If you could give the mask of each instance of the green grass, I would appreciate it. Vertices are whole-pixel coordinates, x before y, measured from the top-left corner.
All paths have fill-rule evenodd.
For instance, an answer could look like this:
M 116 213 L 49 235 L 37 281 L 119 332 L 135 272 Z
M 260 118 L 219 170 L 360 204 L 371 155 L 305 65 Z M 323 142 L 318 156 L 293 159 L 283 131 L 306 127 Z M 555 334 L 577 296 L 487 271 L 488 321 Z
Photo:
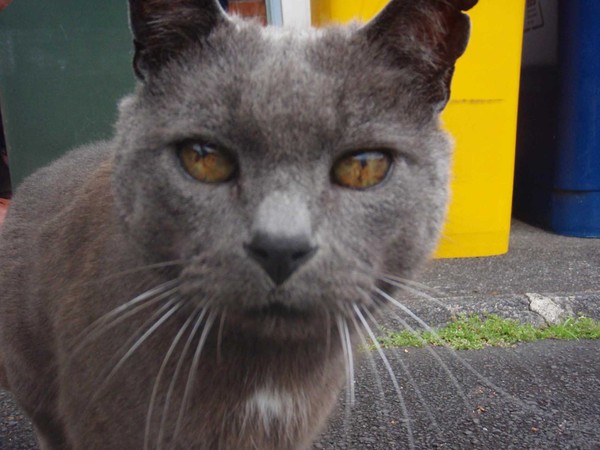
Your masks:
M 502 347 L 509 347 L 521 342 L 529 342 L 544 339 L 600 339 L 600 322 L 583 316 L 570 318 L 559 324 L 538 328 L 530 324 L 524 324 L 515 320 L 504 319 L 496 315 L 489 315 L 482 317 L 478 315 L 464 316 L 464 314 L 437 331 L 437 337 L 427 331 L 420 332 L 416 335 L 409 331 L 389 332 L 384 336 L 378 338 L 378 342 L 385 348 L 394 347 L 422 347 L 426 345 L 443 346 L 449 346 L 455 349 L 479 349 L 491 346 Z

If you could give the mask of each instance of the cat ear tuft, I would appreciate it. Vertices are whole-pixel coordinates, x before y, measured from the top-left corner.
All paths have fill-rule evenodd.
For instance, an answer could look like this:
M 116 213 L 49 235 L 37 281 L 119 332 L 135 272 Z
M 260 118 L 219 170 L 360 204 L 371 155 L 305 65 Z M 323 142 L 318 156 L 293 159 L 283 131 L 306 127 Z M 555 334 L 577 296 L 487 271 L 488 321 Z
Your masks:
M 207 37 L 219 24 L 227 22 L 228 18 L 216 0 L 129 0 L 130 23 L 134 39 L 134 70 L 138 78 L 142 80 L 146 79 L 148 75 L 157 70 L 179 53 L 193 44 L 197 44 Z
M 392 0 L 376 17 L 361 30 L 370 45 L 375 47 L 394 66 L 415 68 L 429 84 L 429 101 L 444 105 L 449 97 L 450 84 L 456 60 L 464 53 L 469 39 L 470 31 L 470 21 L 468 16 L 462 12 L 471 9 L 479 0 Z

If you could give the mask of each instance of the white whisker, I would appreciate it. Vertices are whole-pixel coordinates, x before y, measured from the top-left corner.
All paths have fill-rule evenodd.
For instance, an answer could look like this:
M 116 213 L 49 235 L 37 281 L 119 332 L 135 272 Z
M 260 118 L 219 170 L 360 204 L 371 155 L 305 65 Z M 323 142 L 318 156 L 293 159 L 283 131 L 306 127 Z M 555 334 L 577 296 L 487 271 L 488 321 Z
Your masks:
M 166 394 L 165 401 L 162 412 L 157 443 L 158 450 L 161 450 L 164 437 L 165 425 L 171 400 L 179 374 L 189 350 L 194 337 L 196 334 L 208 310 L 205 307 L 200 313 L 197 318 L 185 344 L 178 361 Z
M 428 331 L 442 343 L 444 343 L 444 347 L 456 358 L 456 360 L 479 380 L 487 386 L 504 396 L 510 399 L 524 409 L 529 409 L 528 405 L 510 394 L 503 389 L 493 383 L 487 378 L 483 376 L 466 361 L 453 349 L 443 341 L 437 332 L 420 318 L 404 305 L 380 289 L 376 288 L 378 294 L 400 309 L 420 324 L 424 329 Z
M 401 318 L 397 313 L 390 311 L 396 320 L 407 330 L 423 344 L 425 350 L 434 357 L 434 358 L 447 375 L 461 398 L 467 410 L 471 408 L 469 401 L 465 392 L 460 383 L 448 366 L 440 356 L 435 349 L 431 347 L 428 343 L 420 334 L 417 330 L 409 325 L 408 322 Z
M 460 383 L 448 366 L 434 349 L 427 342 L 416 329 L 412 327 L 409 323 L 392 310 L 389 311 L 399 323 L 422 343 L 427 352 L 431 354 L 445 372 L 461 398 L 467 410 L 469 410 L 471 406 L 469 402 L 466 394 Z M 409 309 L 405 305 L 404 306 L 408 311 Z
M 338 329 L 346 363 L 347 398 L 349 406 L 353 406 L 355 402 L 354 377 L 354 363 L 350 335 L 346 321 L 340 316 L 338 316 L 337 321 Z
M 383 278 L 394 282 L 401 286 L 398 287 L 409 286 L 419 290 L 423 292 L 428 292 L 439 297 L 443 297 L 444 293 L 435 288 L 429 286 L 423 283 L 413 280 L 396 276 L 392 274 L 386 273 L 382 273 L 378 275 L 379 278 Z
M 369 345 L 367 340 L 364 334 L 361 330 L 361 327 L 356 323 L 356 319 L 353 317 L 353 322 L 362 344 L 365 349 L 369 363 L 371 371 L 374 377 L 379 391 L 379 395 L 383 408 L 383 412 L 385 419 L 386 423 L 390 423 L 390 419 L 389 412 L 390 410 L 389 405 L 386 399 L 382 381 L 377 368 L 372 352 L 368 350 Z M 391 441 L 391 435 L 390 435 L 388 427 L 385 427 L 387 436 Z
M 345 411 L 343 424 L 346 448 L 348 448 L 351 412 L 353 406 L 355 401 L 354 382 L 354 363 L 351 345 L 347 323 L 343 317 L 338 315 L 336 318 L 338 331 L 341 343 L 344 360 L 346 376 L 346 388 Z
M 144 439 L 144 450 L 149 449 L 150 430 L 152 415 L 161 380 L 168 364 L 168 363 L 184 333 L 198 315 L 203 305 L 198 305 L 180 329 L 173 340 L 165 356 L 161 365 L 154 384 L 148 409 L 145 428 Z
M 429 288 L 419 283 L 409 283 L 408 280 L 404 280 L 399 278 L 394 278 L 389 275 L 385 275 L 381 280 L 391 285 L 405 290 L 419 297 L 427 300 L 433 303 L 447 311 L 451 312 L 449 307 L 438 299 L 437 299 L 419 289 L 425 288 L 436 295 L 441 296 L 441 295 L 431 288 Z
M 160 319 L 155 322 L 152 326 L 145 331 L 115 365 L 106 377 L 94 396 L 93 399 L 107 386 L 109 382 L 116 373 L 129 358 L 151 335 L 183 306 L 183 302 L 178 298 L 170 300 L 172 301 L 164 307 L 170 307 L 167 312 L 164 313 Z M 171 307 L 174 302 L 176 304 Z
M 197 369 L 199 364 L 200 356 L 206 342 L 209 333 L 215 319 L 216 313 L 211 311 L 207 318 L 202 332 L 199 339 L 189 372 L 180 408 L 175 427 L 173 444 L 175 445 L 177 436 L 179 432 L 185 411 L 189 398 Z
M 113 309 L 96 320 L 85 329 L 76 341 L 79 344 L 73 349 L 72 354 L 78 353 L 84 346 L 104 333 L 133 315 L 169 297 L 178 291 L 179 280 L 172 280 L 146 291 L 133 299 Z
M 408 441 L 410 450 L 415 448 L 414 437 L 410 418 L 405 400 L 393 370 L 389 362 L 368 323 L 357 305 L 353 305 L 354 310 L 363 327 L 373 342 L 377 351 L 378 352 L 387 371 L 398 396 L 403 414 L 405 418 L 405 425 L 407 432 Z
M 325 346 L 325 350 L 326 360 L 330 360 L 331 350 L 331 337 L 332 331 L 331 314 L 328 309 L 324 309 L 326 323 L 326 327 L 325 338 L 326 339 Z
M 165 312 L 168 309 L 176 303 L 180 301 L 178 297 L 171 297 L 167 302 L 160 307 L 146 320 L 141 324 L 138 328 L 119 348 L 114 354 L 107 365 L 112 365 L 113 361 L 118 359 L 120 354 L 121 355 L 125 354 L 132 345 L 139 337 L 143 332 L 142 330 L 146 329 L 158 320 Z M 102 378 L 105 378 L 104 373 Z
M 440 429 L 439 425 L 433 415 L 429 406 L 420 389 L 418 384 L 410 372 L 410 371 L 401 357 L 398 357 L 397 360 L 401 368 L 408 379 L 409 383 L 413 386 L 419 400 L 425 409 L 426 414 L 432 425 L 436 430 Z M 377 325 L 377 322 L 374 316 L 367 309 L 363 309 L 364 313 L 366 314 L 373 324 Z
M 109 275 L 92 280 L 86 283 L 89 284 L 103 282 L 113 279 L 145 271 L 149 271 L 155 269 L 177 266 L 181 266 L 185 264 L 185 260 L 180 259 L 178 260 L 165 261 L 163 262 L 150 264 L 130 269 L 125 270 Z
M 225 321 L 227 312 L 227 308 L 224 308 L 221 314 L 217 336 L 217 349 L 216 347 L 217 355 L 217 363 L 220 364 L 222 360 L 222 347 L 221 349 L 222 344 L 223 334 Z

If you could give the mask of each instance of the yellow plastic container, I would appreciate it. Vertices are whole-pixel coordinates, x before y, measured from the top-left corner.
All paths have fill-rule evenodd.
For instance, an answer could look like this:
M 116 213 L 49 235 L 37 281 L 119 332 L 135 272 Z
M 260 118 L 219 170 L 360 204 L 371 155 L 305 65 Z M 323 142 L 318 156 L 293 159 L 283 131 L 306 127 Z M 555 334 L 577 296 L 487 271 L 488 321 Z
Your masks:
M 458 61 L 452 87 L 451 99 L 443 115 L 444 125 L 456 139 L 455 154 L 451 189 L 453 193 L 448 216 L 436 257 L 465 257 L 499 255 L 508 251 L 511 211 L 521 53 L 525 0 L 482 0 L 468 13 L 472 21 L 472 35 L 467 52 Z M 352 20 L 369 20 L 387 4 L 388 0 L 311 0 L 313 26 L 346 22 Z

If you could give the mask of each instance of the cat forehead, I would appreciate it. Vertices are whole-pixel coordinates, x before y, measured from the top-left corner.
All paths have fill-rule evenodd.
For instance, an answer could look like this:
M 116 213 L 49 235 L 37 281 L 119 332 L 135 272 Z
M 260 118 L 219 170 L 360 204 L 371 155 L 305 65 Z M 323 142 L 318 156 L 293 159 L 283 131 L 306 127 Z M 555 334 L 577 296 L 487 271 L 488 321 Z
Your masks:
M 348 53 L 351 34 L 347 31 L 310 29 L 302 30 L 257 26 L 256 24 L 242 22 L 233 27 L 224 27 L 214 32 L 210 37 L 207 44 L 183 53 L 175 63 L 166 68 L 158 82 L 164 87 L 170 85 L 180 92 L 185 91 L 186 95 L 211 91 L 217 89 L 247 93 L 254 93 L 247 99 L 262 100 L 261 96 L 269 92 L 274 96 L 307 93 L 323 84 L 332 84 L 339 75 L 347 74 L 347 69 L 341 67 L 344 58 L 339 58 L 340 52 Z M 331 60 L 337 54 L 339 61 Z M 337 52 L 331 47 L 338 47 Z
M 235 26 L 222 26 L 215 30 L 204 45 L 198 45 L 181 54 L 179 58 L 165 69 L 157 82 L 161 87 L 161 91 L 171 95 L 184 92 L 188 96 L 222 88 L 246 93 L 251 91 L 248 84 L 253 88 L 253 92 L 267 91 L 277 96 L 300 93 L 309 94 L 319 89 L 323 99 L 333 92 L 332 85 L 347 88 L 343 95 L 351 95 L 371 86 L 382 89 L 387 82 L 388 91 L 383 94 L 388 97 L 389 90 L 403 84 L 409 84 L 415 78 L 409 66 L 404 70 L 386 66 L 384 58 L 373 58 L 365 39 L 357 38 L 358 24 L 323 29 L 313 28 L 302 29 L 275 27 L 265 27 L 242 21 L 235 21 Z M 252 99 L 261 100 L 260 95 L 253 95 Z
M 373 65 L 368 50 L 354 37 L 358 26 L 302 30 L 265 27 L 237 22 L 235 26 L 215 31 L 204 48 L 189 50 L 162 71 L 154 83 L 142 92 L 140 105 L 152 113 L 144 115 L 151 123 L 139 128 L 155 128 L 181 138 L 191 134 L 203 135 L 215 133 L 245 142 L 251 139 L 267 140 L 272 147 L 290 148 L 294 142 L 315 148 L 319 147 L 319 141 L 348 139 L 369 140 L 370 135 L 386 129 L 385 124 L 409 128 L 414 114 L 409 114 L 410 88 L 410 71 L 389 70 L 383 65 Z

